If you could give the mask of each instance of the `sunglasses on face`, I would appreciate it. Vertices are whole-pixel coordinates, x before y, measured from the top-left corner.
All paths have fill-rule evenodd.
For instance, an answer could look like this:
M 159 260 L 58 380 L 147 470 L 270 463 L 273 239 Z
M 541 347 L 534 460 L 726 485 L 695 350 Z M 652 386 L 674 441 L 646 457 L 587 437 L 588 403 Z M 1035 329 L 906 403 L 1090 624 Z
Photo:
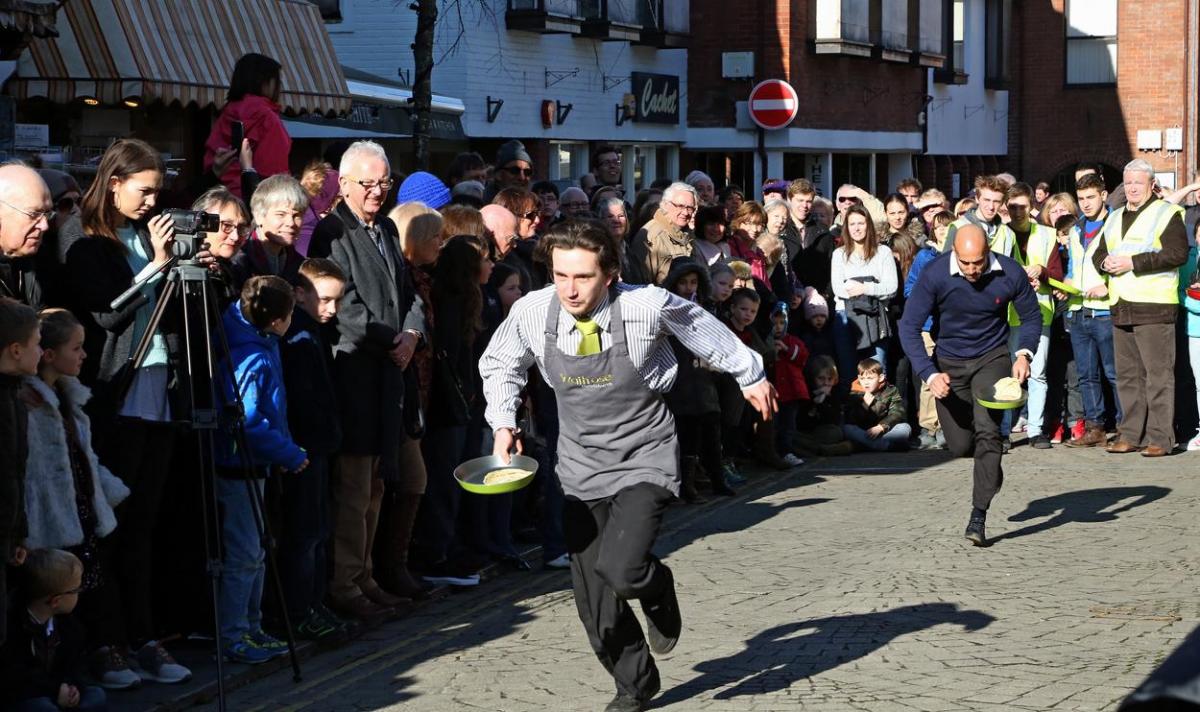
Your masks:
M 56 209 L 62 212 L 68 212 L 73 210 L 75 206 L 82 204 L 80 199 L 69 197 L 63 197 L 58 200 L 55 205 Z
M 520 218 L 527 220 L 533 220 L 536 218 L 540 217 L 540 211 L 535 209 L 521 215 Z
M 837 196 L 837 203 L 852 203 L 857 202 L 858 199 L 852 196 Z
M 533 168 L 525 168 L 514 166 L 506 166 L 501 169 L 513 175 L 518 175 L 528 177 L 533 177 Z

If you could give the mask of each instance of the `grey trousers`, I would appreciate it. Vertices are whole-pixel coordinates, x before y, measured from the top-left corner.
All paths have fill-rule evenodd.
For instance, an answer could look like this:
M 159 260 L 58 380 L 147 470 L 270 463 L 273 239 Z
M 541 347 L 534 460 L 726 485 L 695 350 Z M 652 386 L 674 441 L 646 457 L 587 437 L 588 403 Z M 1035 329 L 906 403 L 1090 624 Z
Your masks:
M 1118 425 L 1119 439 L 1139 447 L 1156 445 L 1169 452 L 1174 447 L 1174 368 L 1176 347 L 1174 323 L 1113 327 L 1113 341 L 1116 369 L 1116 385 L 1124 420 Z

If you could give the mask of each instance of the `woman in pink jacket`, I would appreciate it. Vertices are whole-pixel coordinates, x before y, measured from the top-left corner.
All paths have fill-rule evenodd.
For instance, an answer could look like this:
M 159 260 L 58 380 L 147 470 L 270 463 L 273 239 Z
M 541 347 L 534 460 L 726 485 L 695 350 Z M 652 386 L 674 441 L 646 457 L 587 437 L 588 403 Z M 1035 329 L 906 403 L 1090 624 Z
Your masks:
M 281 65 L 275 60 L 264 55 L 251 53 L 242 56 L 235 65 L 225 106 L 214 124 L 205 145 L 204 169 L 211 170 L 215 151 L 232 146 L 232 122 L 241 122 L 245 138 L 249 140 L 254 155 L 254 170 L 263 178 L 282 173 L 288 173 L 291 140 L 280 117 L 281 109 L 279 105 Z M 233 160 L 220 178 L 222 183 L 237 196 L 241 197 L 241 166 Z

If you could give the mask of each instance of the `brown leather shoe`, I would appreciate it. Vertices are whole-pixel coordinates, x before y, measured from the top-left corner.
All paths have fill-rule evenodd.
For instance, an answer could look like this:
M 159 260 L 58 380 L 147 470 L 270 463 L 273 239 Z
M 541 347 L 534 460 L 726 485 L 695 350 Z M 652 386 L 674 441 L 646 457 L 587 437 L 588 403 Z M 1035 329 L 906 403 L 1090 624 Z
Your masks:
M 411 599 L 400 597 L 389 593 L 376 585 L 376 586 L 363 589 L 364 596 L 377 605 L 389 609 L 394 609 L 411 603 Z
M 1116 454 L 1122 454 L 1135 452 L 1139 450 L 1138 447 L 1122 439 L 1118 439 L 1106 447 L 1106 452 Z
M 329 607 L 339 614 L 345 617 L 363 620 L 385 618 L 392 615 L 394 611 L 389 608 L 378 605 L 370 600 L 365 596 L 361 595 L 347 601 L 329 600 Z
M 1140 453 L 1144 457 L 1162 457 L 1167 455 L 1168 451 L 1156 445 L 1149 445 Z
M 1064 444 L 1068 447 L 1075 448 L 1082 448 L 1099 446 L 1107 443 L 1107 435 L 1103 426 L 1094 424 L 1089 424 L 1081 437 L 1073 438 Z

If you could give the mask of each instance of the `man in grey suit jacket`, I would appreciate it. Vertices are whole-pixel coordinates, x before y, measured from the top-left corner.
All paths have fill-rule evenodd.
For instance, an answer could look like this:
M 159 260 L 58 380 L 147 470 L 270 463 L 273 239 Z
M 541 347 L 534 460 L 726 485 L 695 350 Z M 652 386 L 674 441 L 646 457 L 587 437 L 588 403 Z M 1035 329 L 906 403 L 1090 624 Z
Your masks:
M 403 427 L 404 371 L 424 336 L 424 306 L 416 293 L 399 245 L 395 224 L 380 213 L 391 185 L 388 158 L 377 142 L 360 141 L 350 145 L 339 166 L 342 203 L 315 227 L 309 250 L 310 257 L 329 257 L 345 271 L 347 280 L 334 334 L 335 376 L 343 422 L 344 442 L 335 477 L 334 570 L 329 592 L 332 606 L 343 614 L 363 618 L 384 615 L 405 600 L 383 590 L 373 577 L 371 554 L 384 491 L 381 467 L 396 467 Z

